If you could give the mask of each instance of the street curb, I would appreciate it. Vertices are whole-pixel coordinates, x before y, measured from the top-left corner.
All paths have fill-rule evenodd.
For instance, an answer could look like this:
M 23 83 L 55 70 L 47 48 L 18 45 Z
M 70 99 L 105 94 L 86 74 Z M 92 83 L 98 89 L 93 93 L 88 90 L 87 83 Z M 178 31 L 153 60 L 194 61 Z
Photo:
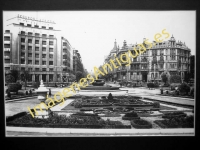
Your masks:
M 77 134 L 88 134 L 86 135 L 92 134 L 99 135 L 97 134 L 112 135 L 128 135 L 132 136 L 139 135 L 175 135 L 175 136 L 179 135 L 184 136 L 185 134 L 189 134 L 190 136 L 194 136 L 194 128 L 190 128 L 168 129 L 91 129 L 65 128 L 39 128 L 21 127 L 7 127 L 6 125 L 6 132 L 13 131 L 11 132 L 28 133 L 55 133 L 60 134 L 58 133 Z
M 154 96 L 158 96 L 171 98 L 177 98 L 185 100 L 194 101 L 196 99 L 189 98 L 177 97 L 170 96 L 160 95 L 156 95 L 158 94 L 154 95 Z
M 27 100 L 33 98 L 37 98 L 37 96 L 32 96 L 34 97 L 28 97 L 16 99 L 9 100 L 5 100 L 6 103 L 16 101 Z
M 144 96 L 143 97 L 143 98 L 149 100 L 153 101 L 157 101 L 170 104 L 174 104 L 178 105 L 187 106 L 194 107 L 194 105 L 187 104 L 183 104 L 174 102 L 170 102 L 162 100 L 151 98 Z

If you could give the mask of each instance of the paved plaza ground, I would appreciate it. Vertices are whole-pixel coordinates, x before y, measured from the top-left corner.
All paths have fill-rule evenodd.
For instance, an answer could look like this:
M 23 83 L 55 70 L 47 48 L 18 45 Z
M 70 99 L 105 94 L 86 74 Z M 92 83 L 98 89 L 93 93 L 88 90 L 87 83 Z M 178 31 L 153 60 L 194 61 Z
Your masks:
M 155 100 L 160 102 L 162 107 L 166 107 L 166 108 L 170 105 L 166 105 L 166 103 L 179 104 L 181 104 L 187 106 L 191 108 L 195 106 L 195 102 L 194 99 L 184 98 L 173 97 L 163 96 L 157 95 L 160 94 L 160 90 L 158 89 L 149 90 L 148 88 L 144 87 L 136 87 L 132 88 L 128 87 L 120 87 L 120 90 L 106 91 L 94 91 L 82 90 L 77 93 L 77 95 L 82 96 L 80 95 L 91 96 L 108 96 L 109 93 L 112 93 L 113 96 L 128 95 L 126 94 L 133 96 L 139 96 L 146 100 L 146 101 L 151 100 L 149 101 Z M 6 116 L 11 116 L 20 112 L 27 111 L 28 111 L 27 107 L 33 108 L 34 107 L 39 104 L 39 102 L 37 98 L 37 96 L 31 98 L 18 100 L 6 101 L 5 106 L 5 112 Z M 7 133 L 8 136 L 25 136 L 29 135 L 36 136 L 72 136 L 72 137 L 77 135 L 77 128 L 76 130 L 62 131 L 62 133 L 56 133 L 52 133 L 52 131 L 57 131 L 48 129 L 46 130 L 49 130 L 44 133 L 34 131 L 30 134 L 25 133 L 31 131 L 30 128 L 25 128 L 21 131 L 22 128 L 10 127 L 8 127 L 9 131 Z M 157 134 L 163 134 L 163 135 L 167 134 L 166 130 L 161 129 L 158 125 L 157 125 L 152 121 L 158 118 L 161 119 L 159 117 L 155 118 L 156 117 L 142 117 L 146 120 L 147 120 L 152 123 L 153 127 L 150 132 L 146 130 L 142 130 L 132 131 L 134 135 L 144 135 L 144 133 L 148 135 Z M 66 100 L 64 105 L 62 106 L 58 105 L 51 109 L 55 111 L 58 110 L 64 110 L 71 103 L 73 98 L 70 98 Z M 47 88 L 51 88 L 52 94 L 52 98 L 55 93 L 60 92 L 65 88 L 56 87 L 58 88 L 53 87 L 49 87 Z M 178 131 L 181 134 L 187 135 L 191 135 L 192 131 L 183 129 L 179 131 L 179 130 L 180 129 L 176 130 L 178 136 Z M 109 135 L 109 133 L 110 132 L 106 133 L 102 130 L 102 134 L 101 132 L 96 134 L 95 136 L 100 136 Z M 83 131 L 80 136 L 91 136 L 87 134 L 88 130 L 83 130 Z M 113 117 L 114 121 L 121 121 L 121 117 Z M 169 106 L 172 108 L 172 111 L 175 107 L 178 111 L 179 110 L 183 109 L 176 106 Z M 127 121 L 123 120 L 122 122 L 123 124 L 130 125 L 130 121 Z M 119 131 L 117 130 L 116 134 L 120 135 L 124 134 L 123 133 L 121 129 Z M 111 83 L 108 84 L 114 86 L 119 86 L 119 85 Z M 102 117 L 102 119 L 106 120 L 107 118 L 106 117 Z M 71 92 L 72 95 L 75 96 L 75 93 Z M 173 131 L 169 131 L 173 136 Z M 46 129 L 37 129 L 42 131 Z M 186 112 L 191 115 L 191 110 L 190 112 Z M 57 100 L 61 97 L 57 96 Z M 153 129 L 159 129 L 159 132 L 156 130 Z M 128 133 L 126 130 L 122 130 Z M 108 130 L 107 131 L 110 131 L 110 129 Z M 143 131 L 146 131 L 146 133 L 144 132 Z M 65 134 L 63 134 L 64 131 Z M 74 133 L 72 134 L 69 133 Z

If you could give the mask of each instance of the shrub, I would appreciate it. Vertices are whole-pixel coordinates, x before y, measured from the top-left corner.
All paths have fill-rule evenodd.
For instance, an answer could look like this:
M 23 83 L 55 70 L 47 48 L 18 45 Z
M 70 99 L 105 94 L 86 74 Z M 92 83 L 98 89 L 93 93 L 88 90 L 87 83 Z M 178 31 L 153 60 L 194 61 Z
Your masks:
M 151 83 L 147 83 L 147 87 L 150 88 L 154 88 L 154 84 L 150 82 Z
M 190 93 L 190 88 L 188 84 L 184 83 L 182 83 L 179 87 L 179 91 L 183 94 L 188 94 L 189 91 Z
M 160 108 L 160 103 L 158 102 L 154 102 L 153 105 L 154 108 Z
M 180 83 L 172 83 L 171 85 L 170 83 L 171 90 L 175 90 L 175 86 L 176 87 L 180 86 Z
M 134 128 L 141 128 L 139 129 L 148 128 L 152 128 L 152 124 L 149 122 L 145 120 L 141 119 L 135 119 L 137 120 L 133 120 L 132 119 L 131 124 Z
M 113 97 L 111 93 L 109 93 L 108 98 L 108 100 L 113 100 Z
M 135 112 L 130 112 L 132 113 L 128 113 L 123 116 L 125 117 L 138 117 L 138 114 Z
M 170 76 L 170 83 L 181 83 L 181 76 L 179 75 L 174 75 Z
M 167 83 L 168 79 L 168 77 L 166 73 L 162 73 L 161 76 L 163 82 L 166 83 Z
M 77 108 L 82 108 L 82 104 L 80 102 L 76 102 L 75 104 L 74 102 L 74 107 Z
M 11 83 L 13 84 L 9 84 L 8 86 L 8 90 L 9 88 L 10 92 L 18 92 L 18 90 L 21 90 L 22 86 L 21 84 Z

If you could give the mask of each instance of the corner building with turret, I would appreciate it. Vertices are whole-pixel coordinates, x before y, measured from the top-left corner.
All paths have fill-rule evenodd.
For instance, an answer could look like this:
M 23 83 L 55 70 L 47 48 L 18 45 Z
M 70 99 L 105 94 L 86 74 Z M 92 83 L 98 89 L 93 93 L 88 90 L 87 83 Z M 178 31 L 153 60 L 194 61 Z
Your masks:
M 164 71 L 170 75 L 176 75 L 176 74 L 180 75 L 183 80 L 185 76 L 190 70 L 190 60 L 191 50 L 187 47 L 185 43 L 180 41 L 176 41 L 172 34 L 172 36 L 168 41 L 164 41 L 157 44 L 154 40 L 152 44 L 152 48 L 148 49 L 149 45 L 145 45 L 144 41 L 146 40 L 144 37 L 142 44 L 146 47 L 146 51 L 140 55 L 139 50 L 139 44 L 130 44 L 128 45 L 124 39 L 123 46 L 121 47 L 117 47 L 117 43 L 115 39 L 114 46 L 114 48 L 110 51 L 109 55 L 105 58 L 104 63 L 109 63 L 109 59 L 117 57 L 120 61 L 120 55 L 124 53 L 127 53 L 129 49 L 131 51 L 134 56 L 136 52 L 132 49 L 135 47 L 139 54 L 136 58 L 132 58 L 129 54 L 129 56 L 131 59 L 131 64 L 128 66 L 124 66 L 128 63 L 122 63 L 122 65 L 115 69 L 111 71 L 107 66 L 108 75 L 109 74 L 107 79 L 105 80 L 111 81 L 118 80 L 133 81 L 137 82 L 138 81 L 146 81 L 144 82 L 153 81 L 161 81 L 161 75 Z

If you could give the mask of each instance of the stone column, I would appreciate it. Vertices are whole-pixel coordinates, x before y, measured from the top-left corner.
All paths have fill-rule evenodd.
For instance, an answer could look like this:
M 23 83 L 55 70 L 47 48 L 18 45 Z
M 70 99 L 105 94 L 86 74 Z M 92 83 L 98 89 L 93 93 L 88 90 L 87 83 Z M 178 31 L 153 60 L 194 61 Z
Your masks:
M 32 77 L 32 81 L 35 82 L 35 74 L 33 74 Z

